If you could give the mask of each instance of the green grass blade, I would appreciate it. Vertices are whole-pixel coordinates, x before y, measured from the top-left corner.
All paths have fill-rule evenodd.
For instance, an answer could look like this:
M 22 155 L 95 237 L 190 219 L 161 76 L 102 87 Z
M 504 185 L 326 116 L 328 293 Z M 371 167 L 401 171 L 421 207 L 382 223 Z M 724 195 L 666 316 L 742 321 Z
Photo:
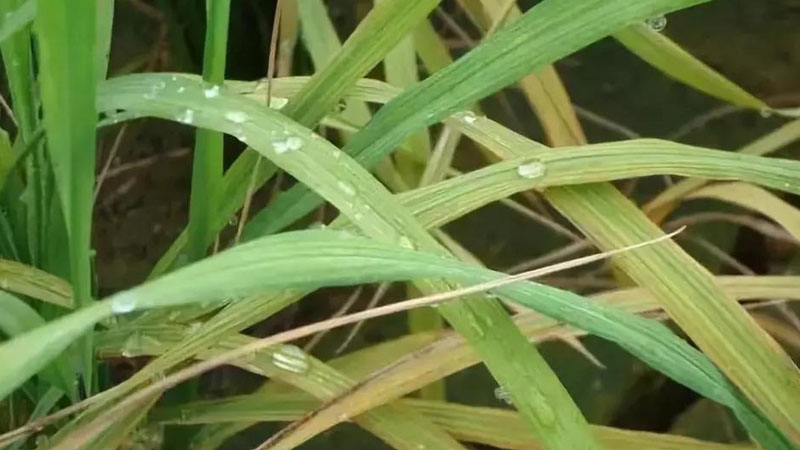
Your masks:
M 114 8 L 115 2 L 112 0 L 98 0 L 97 5 L 97 17 L 96 22 L 97 26 L 95 48 L 96 80 L 104 80 L 107 76 L 110 53 L 114 15 Z
M 0 359 L 7 363 L 7 369 L 0 373 L 0 398 L 4 398 L 29 378 L 41 370 L 68 347 L 72 343 L 88 331 L 98 321 L 110 315 L 111 309 L 109 302 L 99 302 L 52 321 L 29 332 L 18 336 L 0 345 Z
M 204 256 L 215 233 L 212 215 L 216 213 L 223 173 L 223 134 L 210 130 L 198 129 L 196 135 L 196 143 L 194 151 L 189 211 L 188 238 L 187 254 L 191 262 Z M 207 17 L 203 66 L 203 78 L 208 84 L 204 95 L 211 96 L 216 95 L 224 80 L 225 74 L 230 6 L 230 0 L 207 1 Z
M 661 222 L 677 205 L 679 200 L 707 183 L 704 179 L 689 179 L 680 181 L 664 190 L 657 196 L 644 205 L 643 210 L 657 223 Z M 800 139 L 800 121 L 792 121 L 767 134 L 738 150 L 738 153 L 754 155 L 765 155 L 776 151 L 795 141 Z
M 800 391 L 797 369 L 787 356 L 744 310 L 715 285 L 710 274 L 675 244 L 646 249 L 633 255 L 618 259 L 619 266 L 640 285 L 649 289 L 663 302 L 665 309 L 676 321 L 768 417 L 793 441 L 796 426 L 789 417 L 798 416 L 800 406 L 785 399 L 793 398 L 795 390 Z M 603 249 L 617 248 L 635 242 L 634 236 L 651 239 L 663 234 L 632 203 L 610 185 L 593 184 L 549 189 L 545 191 L 546 198 Z M 504 158 L 518 157 L 543 148 L 540 144 L 528 140 L 528 145 L 510 145 L 498 140 L 492 148 Z M 509 139 L 519 144 L 527 139 L 512 135 Z M 762 369 L 772 376 L 763 376 Z M 700 303 L 697 299 L 710 299 Z M 506 136 L 515 134 L 507 131 Z
M 515 412 L 504 409 L 479 407 L 425 400 L 403 399 L 396 403 L 421 413 L 460 440 L 499 448 L 527 450 L 544 448 L 529 431 L 524 422 Z M 317 407 L 319 403 L 301 394 L 287 393 L 269 396 L 245 396 L 216 400 L 195 402 L 176 408 L 158 410 L 156 419 L 163 423 L 183 425 L 203 423 L 225 423 L 233 421 L 267 422 L 296 420 Z M 634 431 L 602 426 L 592 426 L 593 433 L 608 447 L 619 450 L 638 450 L 644 448 L 655 450 L 756 450 L 753 446 L 720 444 L 674 435 Z
M 13 295 L 0 291 L 0 329 L 0 333 L 12 338 L 35 329 L 45 324 L 44 319 L 32 308 L 27 304 Z M 69 365 L 69 361 L 65 358 L 58 358 L 51 364 L 43 369 L 40 374 L 47 381 L 59 389 L 61 393 L 68 392 L 71 398 L 76 398 L 76 387 L 73 381 L 73 375 Z
M 761 111 L 769 109 L 766 104 L 720 74 L 683 49 L 663 34 L 658 32 L 643 24 L 639 24 L 621 30 L 614 34 L 614 38 L 636 55 L 663 73 L 693 88 L 732 104 Z
M 0 287 L 6 290 L 20 294 L 65 308 L 73 308 L 72 290 L 70 285 L 62 279 L 40 270 L 14 261 L 0 260 Z
M 743 183 L 718 183 L 700 189 L 689 195 L 686 199 L 709 198 L 733 204 L 759 213 L 771 219 L 783 227 L 800 243 L 800 212 L 794 207 L 773 194 L 756 186 Z
M 3 19 L 0 25 L 0 43 L 4 42 L 9 37 L 23 29 L 33 21 L 36 15 L 37 5 L 36 0 L 16 1 L 6 0 L 5 4 L 16 9 L 12 9 L 8 7 L 4 8 L 5 10 Z
M 393 206 L 389 193 L 359 165 L 334 147 L 276 113 L 264 110 L 249 102 L 222 93 L 195 111 L 195 122 L 198 126 L 218 129 L 245 138 L 249 144 L 300 181 L 322 193 L 345 214 L 354 219 L 361 231 L 377 239 L 397 245 L 417 246 L 436 252 L 446 251 L 406 212 Z M 455 327 L 472 338 L 496 376 L 507 386 L 520 407 L 544 440 L 558 447 L 580 440 L 591 444 L 593 440 L 586 430 L 585 421 L 539 354 L 530 350 L 526 342 L 513 327 L 500 304 L 479 297 L 463 303 L 443 306 L 440 310 Z M 141 96 L 119 89 L 106 100 L 110 102 L 119 101 L 119 109 L 126 109 L 134 105 L 161 110 L 165 117 L 173 117 L 176 83 L 167 83 L 161 95 L 142 105 Z M 421 281 L 415 284 L 425 293 L 452 289 L 447 283 Z M 184 98 L 197 98 L 196 86 L 185 84 Z M 224 119 L 232 113 L 236 114 L 235 120 Z M 189 106 L 178 100 L 178 108 Z M 129 107 L 121 105 L 134 101 Z
M 451 334 L 441 338 L 440 342 L 419 353 L 419 359 L 407 358 L 408 364 L 382 370 L 382 375 L 360 390 L 364 396 L 381 403 L 387 399 L 395 398 L 426 384 L 433 380 L 442 378 L 479 362 L 478 357 L 459 336 Z M 356 378 L 362 378 L 397 360 L 404 353 L 420 350 L 423 343 L 431 344 L 430 334 L 417 334 L 384 343 L 330 362 L 335 367 Z M 745 300 L 786 298 L 796 300 L 800 299 L 800 277 L 780 276 L 723 276 L 716 279 L 717 283 L 731 296 L 740 301 Z M 658 301 L 642 288 L 630 288 L 598 294 L 593 298 L 635 314 L 659 311 Z M 537 320 L 535 314 L 527 313 L 517 316 L 516 322 L 525 335 L 537 341 L 549 339 L 559 335 L 574 336 L 574 330 L 551 320 Z M 223 441 L 226 437 L 250 426 L 253 422 L 244 422 L 225 426 L 209 426 L 202 435 L 207 438 L 209 447 L 201 446 L 204 450 L 214 448 L 210 443 Z M 121 337 L 115 343 L 106 338 L 99 338 L 101 349 L 109 352 L 108 356 L 119 355 L 124 346 L 125 340 L 130 333 L 120 329 Z M 275 395 L 276 384 L 268 384 L 258 392 L 251 395 L 262 402 Z M 171 342 L 164 333 L 153 334 L 164 346 L 179 345 L 183 332 L 179 331 Z M 357 358 L 354 364 L 340 365 L 341 360 L 363 353 L 365 358 Z M 417 338 L 422 339 L 407 346 L 406 342 Z M 153 354 L 161 354 L 163 349 L 152 349 Z M 391 382 L 392 377 L 399 382 Z M 410 385 L 407 380 L 415 380 Z
M 40 249 L 45 231 L 46 206 L 47 190 L 43 182 L 47 168 L 42 146 L 35 146 L 35 130 L 39 127 L 37 108 L 34 92 L 34 80 L 32 59 L 31 28 L 26 20 L 0 43 L 14 114 L 18 123 L 17 142 L 20 146 L 31 150 L 24 159 L 26 185 L 20 179 L 3 185 L 8 199 L 6 205 L 20 260 L 34 264 L 40 264 Z M 32 20 L 35 13 L 35 3 L 29 1 L 25 3 L 19 0 L 4 0 L 1 13 L 12 23 L 25 11 L 32 11 L 28 17 Z M 21 203 L 18 199 L 24 199 Z
M 647 0 L 632 5 L 628 2 L 572 1 L 546 1 L 533 8 L 520 18 L 499 31 L 454 63 L 398 96 L 382 108 L 371 122 L 348 142 L 343 151 L 351 155 L 364 166 L 372 167 L 398 146 L 407 135 L 434 123 L 482 97 L 486 96 L 528 74 L 625 26 L 659 14 L 701 3 L 703 0 L 683 0 L 679 1 Z M 303 186 L 297 186 L 284 195 L 292 195 L 298 219 L 315 207 L 322 201 Z
M 223 297 L 247 295 L 257 290 L 291 287 L 300 288 L 314 284 L 334 285 L 363 283 L 383 279 L 397 279 L 444 275 L 473 283 L 495 278 L 499 274 L 452 260 L 423 253 L 397 249 L 371 241 L 328 231 L 307 231 L 279 235 L 244 244 L 129 291 L 114 296 L 110 302 L 102 302 L 95 306 L 110 305 L 118 311 L 140 308 L 144 309 L 172 304 L 207 301 Z M 748 413 L 748 406 L 738 398 L 738 393 L 714 366 L 697 351 L 656 322 L 638 317 L 567 292 L 527 282 L 496 288 L 497 294 L 530 306 L 556 319 L 614 341 L 641 359 L 681 382 L 716 400 L 733 407 L 739 414 Z M 29 334 L 56 328 L 89 310 L 83 310 L 59 320 L 61 324 L 49 324 Z M 25 336 L 0 347 L 0 354 L 16 344 L 29 336 Z M 249 276 L 256 273 L 269 274 L 266 278 Z M 260 257 L 266 252 L 272 256 L 268 261 Z M 97 320 L 99 316 L 92 315 L 87 320 Z M 771 448 L 786 448 L 781 446 L 767 445 Z M 111 312 L 107 309 L 100 314 Z
M 94 47 L 96 28 L 96 2 L 92 0 L 80 0 L 65 2 L 52 0 L 44 2 L 36 17 L 35 25 L 39 44 L 41 73 L 40 82 L 42 103 L 49 150 L 69 238 L 70 273 L 76 305 L 85 306 L 92 302 L 92 281 L 90 257 L 93 189 L 95 172 L 96 72 Z M 82 368 L 86 392 L 92 392 L 94 367 L 91 339 L 87 337 L 81 345 Z
M 323 116 L 333 109 L 346 91 L 380 61 L 383 57 L 414 25 L 418 23 L 438 4 L 439 0 L 426 0 L 411 2 L 403 0 L 388 0 L 372 10 L 347 41 L 344 48 L 324 70 L 315 74 L 312 80 L 284 111 L 286 115 L 307 126 L 315 125 Z M 254 151 L 245 151 L 226 172 L 223 180 L 221 197 L 227 199 L 217 221 L 220 230 L 229 219 L 244 202 L 251 177 L 252 168 L 259 156 Z M 274 174 L 275 167 L 271 164 L 261 164 L 255 178 L 255 185 L 260 186 Z M 150 276 L 161 274 L 173 266 L 167 261 L 159 261 Z M 180 251 L 180 244 L 170 248 L 168 255 L 173 261 Z M 382 39 L 372 39 L 377 32 Z

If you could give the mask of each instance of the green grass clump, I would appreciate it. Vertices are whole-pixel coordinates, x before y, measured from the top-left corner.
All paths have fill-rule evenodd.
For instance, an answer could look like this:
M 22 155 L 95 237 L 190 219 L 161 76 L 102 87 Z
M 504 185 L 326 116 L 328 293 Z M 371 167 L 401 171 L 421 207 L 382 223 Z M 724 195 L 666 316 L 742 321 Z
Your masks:
M 590 144 L 553 63 L 609 36 L 664 75 L 717 99 L 751 111 L 791 117 L 796 111 L 774 109 L 690 54 L 658 30 L 664 15 L 700 4 L 702 0 L 545 0 L 523 13 L 514 1 L 473 0 L 447 6 L 433 0 L 376 0 L 341 44 L 335 24 L 322 0 L 279 0 L 263 23 L 266 78 L 248 83 L 225 76 L 235 48 L 237 2 L 208 0 L 195 9 L 166 2 L 128 2 L 160 24 L 160 43 L 145 61 L 127 61 L 107 78 L 112 37 L 125 23 L 113 1 L 1 1 L 0 41 L 13 117 L 0 136 L 0 335 L 0 400 L 8 413 L 0 435 L 0 448 L 104 449 L 109 448 L 220 448 L 256 423 L 289 422 L 257 436 L 256 448 L 287 449 L 312 444 L 331 427 L 350 421 L 395 449 L 464 449 L 469 442 L 504 448 L 598 449 L 602 448 L 800 449 L 800 374 L 790 356 L 761 327 L 742 300 L 798 299 L 800 280 L 792 276 L 717 276 L 662 230 L 692 223 L 689 215 L 664 223 L 685 202 L 708 198 L 760 216 L 704 211 L 795 245 L 800 237 L 800 212 L 782 196 L 800 195 L 800 161 L 768 156 L 800 137 L 798 122 L 789 122 L 735 153 L 667 140 L 638 138 Z M 117 129 L 114 152 L 128 127 L 145 128 L 155 120 L 176 122 L 195 129 L 187 223 L 143 280 L 106 296 L 93 248 L 113 243 L 92 242 L 93 209 L 114 157 L 96 169 L 97 136 Z M 649 433 L 593 424 L 560 370 L 552 368 L 544 346 L 530 345 L 556 337 L 594 358 L 582 342 L 610 342 L 655 371 L 719 406 L 748 442 L 719 444 L 668 433 Z M 541 265 L 596 246 L 612 255 L 611 290 L 591 293 L 523 279 L 507 279 L 445 226 L 498 201 L 550 228 L 537 237 L 573 242 L 526 265 Z M 406 297 L 460 294 L 434 304 L 428 298 L 348 316 L 349 301 L 327 322 L 297 327 L 259 339 L 244 332 L 301 301 L 319 297 L 321 289 L 380 283 L 368 307 L 372 309 L 392 282 L 404 283 Z M 391 311 L 407 311 L 403 331 L 377 344 L 363 343 L 340 355 L 359 328 L 333 351 L 319 333 Z M 514 411 L 460 404 L 442 380 L 482 362 Z M 542 128 L 540 143 L 481 113 L 480 100 L 503 97 L 503 88 L 517 85 Z M 269 380 L 248 394 L 233 388 L 212 393 L 198 376 L 228 364 Z M 152 70 L 165 46 L 191 60 L 191 32 L 200 24 L 199 73 Z M 643 200 L 617 189 L 622 180 L 685 177 Z M 471 47 L 458 58 L 432 23 L 444 23 Z M 738 261 L 690 231 L 687 235 L 733 266 Z M 754 316 L 789 340 L 797 338 L 782 321 Z M 113 361 L 136 361 L 136 370 L 121 377 Z M 228 166 L 224 150 L 245 147 Z M 779 303 L 787 324 L 797 319 L 783 302 Z M 659 322 L 670 318 L 683 334 Z

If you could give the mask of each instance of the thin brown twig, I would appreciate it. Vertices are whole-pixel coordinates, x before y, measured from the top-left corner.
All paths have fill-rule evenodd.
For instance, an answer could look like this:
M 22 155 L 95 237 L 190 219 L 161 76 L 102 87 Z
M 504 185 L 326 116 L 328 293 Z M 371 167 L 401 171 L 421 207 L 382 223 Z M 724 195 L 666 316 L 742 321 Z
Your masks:
M 19 128 L 19 124 L 12 109 L 7 102 L 4 96 L 0 94 L 0 105 L 2 105 L 3 110 L 7 113 L 13 124 L 17 129 Z
M 93 196 L 93 202 L 96 202 L 100 191 L 109 171 L 111 165 L 116 157 L 117 153 L 128 127 L 128 123 L 124 123 L 120 128 L 116 135 L 102 169 L 98 176 Z

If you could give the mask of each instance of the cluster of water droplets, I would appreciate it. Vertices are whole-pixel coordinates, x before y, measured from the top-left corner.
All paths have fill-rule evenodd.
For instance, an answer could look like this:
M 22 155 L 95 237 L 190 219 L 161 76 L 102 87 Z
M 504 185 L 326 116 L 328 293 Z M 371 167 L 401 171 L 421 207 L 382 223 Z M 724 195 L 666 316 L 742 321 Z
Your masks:
M 272 140 L 272 144 L 274 151 L 278 154 L 282 154 L 287 152 L 296 151 L 302 149 L 304 145 L 304 141 L 301 137 L 293 135 L 287 135 L 282 138 Z
M 194 110 L 190 109 L 191 108 L 186 108 L 180 112 L 176 118 L 179 122 L 190 125 L 194 123 Z
M 208 99 L 213 98 L 219 96 L 220 90 L 220 86 L 218 85 L 213 85 L 203 90 L 203 94 L 204 92 L 204 97 Z

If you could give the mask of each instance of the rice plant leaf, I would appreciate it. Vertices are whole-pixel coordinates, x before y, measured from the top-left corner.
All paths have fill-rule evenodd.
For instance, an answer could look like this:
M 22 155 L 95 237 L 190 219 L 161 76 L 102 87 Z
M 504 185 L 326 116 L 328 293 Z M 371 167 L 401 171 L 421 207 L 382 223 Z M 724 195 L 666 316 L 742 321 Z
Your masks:
M 0 290 L 0 328 L 0 333 L 10 338 L 20 335 L 35 329 L 45 324 L 45 320 L 31 307 L 27 303 L 12 295 Z M 66 391 L 73 400 L 77 397 L 73 374 L 70 368 L 68 359 L 62 356 L 56 359 L 50 364 L 42 369 L 40 373 L 41 377 L 59 390 L 62 394 Z
M 419 352 L 420 358 L 414 363 L 399 365 L 388 369 L 382 368 L 406 353 L 415 352 L 433 341 L 430 334 L 413 334 L 350 354 L 328 363 L 354 377 L 360 379 L 380 369 L 383 373 L 380 380 L 358 390 L 366 396 L 379 403 L 398 397 L 428 383 L 433 380 L 442 378 L 479 362 L 478 357 L 460 336 L 453 335 L 439 337 L 443 343 L 452 340 L 460 343 L 432 345 L 423 352 Z M 783 298 L 800 301 L 800 277 L 782 276 L 723 276 L 715 279 L 728 295 L 740 300 L 773 299 Z M 605 303 L 635 314 L 659 311 L 659 306 L 655 298 L 642 288 L 631 288 L 601 293 L 593 297 Z M 559 336 L 572 336 L 575 330 L 548 319 L 543 320 L 535 314 L 529 312 L 516 317 L 515 321 L 527 337 L 540 341 Z M 231 424 L 205 427 L 198 436 L 203 435 L 197 445 L 204 450 L 214 448 L 213 443 L 220 442 L 257 422 L 257 418 L 243 419 L 243 422 Z M 107 338 L 112 332 L 103 333 L 99 340 L 102 350 L 109 352 L 109 356 L 120 353 L 130 332 L 121 331 L 124 335 L 116 342 Z M 263 403 L 268 398 L 275 398 L 277 384 L 269 383 L 251 396 Z M 164 333 L 152 334 L 166 348 L 180 341 L 183 332 L 173 333 L 177 337 L 170 341 Z M 343 364 L 350 356 L 355 357 L 351 364 Z M 160 354 L 162 349 L 152 349 L 155 354 Z M 397 383 L 390 382 L 391 378 L 397 379 Z M 412 339 L 411 345 L 406 344 Z
M 49 152 L 68 235 L 70 274 L 76 306 L 86 306 L 92 303 L 90 252 L 91 242 L 92 205 L 95 169 L 95 127 L 97 115 L 95 107 L 96 77 L 95 51 L 96 17 L 96 0 L 76 0 L 68 2 L 45 0 L 38 11 L 35 22 L 35 29 L 39 44 L 40 82 L 41 99 Z M 86 392 L 92 392 L 94 366 L 91 340 L 88 336 L 81 344 L 81 362 Z
M 526 75 L 599 39 L 628 25 L 640 22 L 646 18 L 702 3 L 704 0 L 684 0 L 678 1 L 650 0 L 633 3 L 628 2 L 570 1 L 552 1 L 541 2 L 521 17 L 500 30 L 455 63 L 437 72 L 427 79 L 401 94 L 379 111 L 375 118 L 342 149 L 365 166 L 372 167 L 401 143 L 407 135 L 434 123 L 473 102 L 492 93 Z M 294 211 L 300 217 L 320 203 L 320 199 L 301 185 L 288 192 L 295 206 Z
M 756 186 L 744 183 L 717 183 L 702 188 L 689 195 L 686 199 L 710 198 L 734 204 L 759 213 L 771 219 L 780 225 L 800 242 L 800 212 L 795 207 L 769 192 Z
M 73 303 L 71 286 L 65 281 L 44 271 L 11 260 L 0 260 L 0 285 L 3 289 L 66 308 L 73 308 Z
M 382 279 L 399 279 L 442 275 L 473 283 L 494 278 L 500 274 L 467 265 L 451 259 L 393 247 L 331 231 L 307 231 L 277 235 L 242 245 L 172 273 L 152 282 L 114 296 L 111 300 L 77 312 L 51 323 L 0 347 L 0 355 L 31 341 L 28 336 L 47 330 L 57 330 L 66 323 L 98 320 L 112 311 L 108 308 L 97 311 L 97 307 L 110 304 L 116 311 L 212 300 L 221 297 L 246 295 L 258 290 L 292 287 L 299 288 L 313 284 L 337 285 L 362 283 Z M 769 448 L 788 448 L 767 440 L 770 432 L 758 428 L 759 420 L 740 399 L 737 391 L 704 356 L 659 324 L 557 289 L 527 282 L 496 288 L 498 294 L 536 309 L 557 320 L 579 327 L 616 342 L 641 359 L 701 393 L 734 408 L 750 429 Z M 254 273 L 269 274 L 269 277 L 252 277 Z M 265 251 L 272 256 L 267 260 L 261 257 Z M 72 318 L 83 315 L 81 320 Z
M 637 24 L 620 30 L 613 35 L 622 45 L 659 71 L 695 89 L 735 105 L 760 111 L 770 109 L 765 103 L 752 95 L 686 51 L 666 36 L 643 24 Z
M 212 130 L 198 129 L 196 133 L 196 141 L 194 150 L 189 212 L 187 256 L 191 262 L 204 256 L 214 235 L 212 215 L 216 212 L 223 175 L 223 134 Z M 203 95 L 215 96 L 224 81 L 225 75 L 230 7 L 230 0 L 207 1 L 207 17 L 203 66 L 203 79 L 208 85 Z M 185 120 L 191 121 L 188 111 Z
M 297 347 L 290 345 L 281 345 L 257 353 L 251 357 L 235 362 L 235 364 L 252 372 L 275 379 L 303 390 L 321 401 L 330 400 L 354 387 L 356 383 L 351 377 L 306 354 Z M 451 437 L 411 410 L 397 405 L 389 405 L 376 408 L 351 420 L 377 436 L 395 448 L 406 450 L 416 450 L 420 447 L 442 449 L 465 449 Z M 220 350 L 235 348 L 253 340 L 249 337 L 241 335 L 227 338 L 212 349 L 203 352 L 199 355 L 202 359 L 211 356 Z M 123 346 L 130 355 L 141 355 L 152 354 L 154 350 L 159 351 L 151 343 L 159 343 L 156 338 L 146 340 L 140 339 L 141 345 Z M 115 341 L 114 336 L 100 337 L 105 343 L 104 352 L 113 351 Z M 130 340 L 130 336 L 122 336 L 122 341 Z M 118 336 L 127 333 L 113 333 Z
M 285 117 L 242 98 L 221 92 L 219 96 L 206 100 L 201 107 L 193 109 L 194 124 L 238 136 L 293 176 L 322 193 L 345 214 L 354 219 L 364 233 L 376 239 L 396 245 L 416 246 L 440 253 L 446 252 L 408 212 L 395 207 L 388 192 L 360 166 L 334 147 L 298 124 L 288 121 Z M 505 384 L 542 438 L 557 447 L 580 441 L 592 447 L 593 439 L 586 430 L 585 421 L 565 391 L 537 352 L 532 351 L 513 326 L 499 303 L 481 298 L 474 298 L 461 304 L 446 305 L 439 309 L 459 331 L 471 336 L 497 377 Z M 134 108 L 149 115 L 173 118 L 202 97 L 197 85 L 186 81 L 170 79 L 145 103 L 140 93 L 142 88 L 151 89 L 150 84 L 129 83 L 126 89 L 108 81 L 109 95 L 101 95 L 97 101 L 106 109 L 114 103 L 122 110 Z M 416 282 L 422 292 L 433 292 L 452 289 L 448 283 L 424 280 Z M 184 91 L 177 93 L 178 86 L 184 86 Z
M 569 96 L 555 69 L 551 64 L 520 79 L 518 83 L 521 90 L 542 123 L 550 143 L 560 142 L 566 139 L 576 143 L 585 143 L 586 139 L 570 100 Z M 506 0 L 479 0 L 479 2 L 462 2 L 463 6 L 471 16 L 476 18 L 484 32 L 494 29 L 502 28 L 505 24 L 518 19 L 521 15 L 520 9 L 515 5 L 510 6 Z
M 375 7 L 360 24 L 334 59 L 323 71 L 318 72 L 291 103 L 287 105 L 284 111 L 286 115 L 306 126 L 316 125 L 322 117 L 334 108 L 347 90 L 381 60 L 384 56 L 414 25 L 419 23 L 441 0 L 423 0 L 411 2 L 404 0 L 388 0 Z M 244 202 L 251 178 L 252 168 L 259 157 L 255 151 L 245 151 L 225 173 L 220 196 L 226 199 L 217 218 L 218 230 L 223 227 Z M 260 165 L 255 177 L 255 185 L 260 186 L 274 174 L 275 166 L 269 163 Z M 166 261 L 159 261 L 150 276 L 161 274 L 173 266 Z M 167 252 L 174 263 L 179 249 L 174 246 Z M 377 33 L 382 39 L 373 39 Z
M 402 399 L 396 403 L 421 413 L 460 440 L 499 448 L 524 450 L 544 449 L 526 427 L 523 420 L 513 411 L 505 409 L 470 406 L 452 403 L 414 399 Z M 164 424 L 183 425 L 206 423 L 226 423 L 234 421 L 263 422 L 280 422 L 300 419 L 304 414 L 317 408 L 320 403 L 300 393 L 286 393 L 269 396 L 252 395 L 184 404 L 178 407 L 158 410 L 154 419 Z M 601 426 L 591 426 L 592 430 L 606 447 L 621 450 L 638 450 L 644 448 L 655 450 L 756 450 L 753 446 L 714 443 L 681 436 L 630 430 Z
M 682 198 L 705 185 L 707 181 L 700 179 L 687 179 L 670 186 L 653 199 L 644 205 L 643 209 L 654 222 L 659 223 L 674 209 Z M 754 155 L 766 155 L 774 152 L 799 139 L 800 139 L 800 121 L 794 120 L 767 134 L 738 150 L 738 153 Z
M 7 10 L 0 25 L 0 44 L 8 38 L 28 25 L 33 21 L 36 15 L 37 7 L 36 0 L 27 0 L 18 3 L 17 7 L 12 11 Z
M 143 89 L 148 89 L 154 79 L 149 77 L 147 78 L 124 78 L 123 81 L 137 80 L 126 84 L 111 84 L 112 88 L 108 90 L 113 93 L 113 98 L 123 103 L 106 104 L 107 107 L 115 109 L 130 109 L 132 104 L 137 104 L 142 103 L 141 98 L 141 93 Z M 162 117 L 172 117 L 175 111 L 179 111 L 186 106 L 184 103 L 170 106 L 167 100 L 171 96 L 170 92 L 178 92 L 177 86 L 170 86 L 168 82 L 163 96 L 157 96 L 153 99 L 149 99 L 143 107 L 135 111 L 140 113 L 158 115 Z M 206 113 L 202 113 L 202 105 L 197 104 L 191 104 L 192 108 L 196 105 L 197 109 L 196 117 L 199 125 L 222 127 L 222 129 L 236 135 L 243 135 L 249 141 L 255 142 L 256 134 L 251 138 L 251 134 L 243 129 L 238 128 L 241 124 L 233 123 L 223 124 L 224 120 L 221 121 L 212 117 L 205 116 Z M 255 121 L 256 114 L 255 108 L 248 109 L 247 103 L 239 102 L 234 109 L 233 104 L 212 105 L 207 105 L 207 109 L 217 111 L 217 114 L 222 114 L 222 111 L 229 111 L 233 110 L 244 112 Z M 180 95 L 175 94 L 179 99 L 181 96 L 188 97 L 195 90 L 195 94 L 199 94 L 199 87 L 190 83 L 183 82 L 178 86 L 183 88 Z M 300 138 L 309 143 L 303 152 L 311 150 L 314 146 L 313 143 L 316 142 L 313 138 L 304 136 Z M 343 156 L 335 157 L 340 167 Z M 345 198 L 349 198 L 348 192 L 344 192 Z M 228 97 L 225 95 L 221 95 L 220 100 Z M 518 169 L 518 163 L 515 163 L 514 170 Z M 258 131 L 266 132 L 262 126 Z M 345 208 L 350 207 L 349 202 L 346 202 Z M 288 125 L 284 124 L 281 129 L 282 130 Z M 315 161 L 319 162 L 321 158 L 316 158 Z M 302 167 L 309 167 L 307 163 Z M 227 99 L 233 101 L 233 97 Z M 266 111 L 261 113 L 268 115 Z M 269 135 L 268 139 L 275 135 Z M 526 177 L 518 177 L 522 180 Z M 128 101 L 123 99 L 128 97 Z M 124 103 L 130 101 L 134 103 Z M 537 149 L 542 147 L 537 145 Z M 299 129 L 295 132 L 300 133 Z M 206 101 L 205 103 L 214 103 Z M 636 145 L 642 145 L 640 142 Z M 337 155 L 334 151 L 333 155 Z
M 47 173 L 43 149 L 36 145 L 35 130 L 39 128 L 37 107 L 34 94 L 31 27 L 24 25 L 0 42 L 5 70 L 14 113 L 18 124 L 17 144 L 20 149 L 27 149 L 24 153 L 15 153 L 13 165 L 20 164 L 24 169 L 24 179 L 20 174 L 9 173 L 12 179 L 3 179 L 4 195 L 6 199 L 5 205 L 9 221 L 9 228 L 13 234 L 16 252 L 6 253 L 8 255 L 16 254 L 16 259 L 34 264 L 39 263 L 40 246 L 45 230 L 45 199 L 47 195 L 43 174 Z M 0 13 L 10 21 L 35 3 L 29 1 L 23 4 L 23 0 L 6 0 L 0 3 Z M 8 141 L 5 135 L 2 140 Z M 31 21 L 34 13 L 30 14 Z
M 668 244 L 616 259 L 617 264 L 637 283 L 649 289 L 660 298 L 671 317 L 675 320 L 745 393 L 793 441 L 800 441 L 800 430 L 791 418 L 800 415 L 800 405 L 786 400 L 800 394 L 800 380 L 796 366 L 776 343 L 730 298 L 725 296 L 713 282 L 709 273 L 676 245 Z M 574 223 L 601 248 L 610 249 L 632 243 L 632 236 L 646 236 L 654 238 L 663 234 L 631 202 L 608 183 L 547 189 L 543 194 L 559 211 Z M 542 149 L 541 144 L 529 141 L 528 145 L 522 145 L 523 136 L 513 137 L 509 140 L 519 143 L 511 147 L 499 140 L 490 145 L 495 153 L 502 158 L 518 157 Z M 712 300 L 698 302 L 699 298 Z M 509 131 L 504 136 L 515 134 Z
M 115 2 L 112 0 L 97 0 L 97 17 L 96 21 L 97 25 L 95 49 L 96 79 L 101 80 L 105 79 L 107 75 L 110 53 Z
M 0 373 L 0 399 L 4 398 L 29 378 L 40 371 L 49 363 L 58 356 L 72 343 L 88 331 L 95 323 L 111 314 L 110 304 L 106 302 L 98 302 L 57 319 L 48 322 L 44 325 L 24 334 L 18 336 L 0 345 L 0 359 L 4 362 L 6 369 Z

